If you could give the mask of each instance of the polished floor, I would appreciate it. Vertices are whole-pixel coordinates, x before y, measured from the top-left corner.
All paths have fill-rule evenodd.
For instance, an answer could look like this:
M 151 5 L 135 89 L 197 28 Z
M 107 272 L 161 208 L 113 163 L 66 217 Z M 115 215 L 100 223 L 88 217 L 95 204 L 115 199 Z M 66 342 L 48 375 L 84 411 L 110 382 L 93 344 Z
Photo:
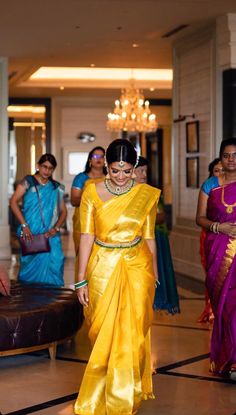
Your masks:
M 187 277 L 177 276 L 179 294 L 181 299 L 181 314 L 174 316 L 156 313 L 152 331 L 152 346 L 153 380 L 156 400 L 144 401 L 138 415 L 236 415 L 236 384 L 228 379 L 222 379 L 211 375 L 208 370 L 209 346 L 211 331 L 211 327 L 206 324 L 195 323 L 204 305 L 204 288 L 203 284 L 192 281 Z M 83 326 L 74 340 L 58 347 L 57 357 L 55 361 L 50 360 L 46 351 L 9 357 L 0 357 L 0 414 L 5 415 L 24 415 L 28 414 L 49 415 L 73 415 L 73 406 L 90 351 L 85 325 Z M 65 280 L 67 287 L 73 283 L 73 258 L 67 258 L 65 269 Z M 13 257 L 12 262 L 8 261 L 4 263 L 8 268 L 13 279 L 17 273 L 17 258 Z

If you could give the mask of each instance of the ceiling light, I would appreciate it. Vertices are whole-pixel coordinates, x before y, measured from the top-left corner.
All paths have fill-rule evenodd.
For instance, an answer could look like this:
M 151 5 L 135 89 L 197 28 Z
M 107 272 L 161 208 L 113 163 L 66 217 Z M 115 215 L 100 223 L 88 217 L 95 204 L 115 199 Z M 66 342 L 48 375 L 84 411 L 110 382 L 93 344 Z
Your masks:
M 158 123 L 157 125 L 156 115 L 152 113 L 149 107 L 149 101 L 145 100 L 141 90 L 135 88 L 132 81 L 130 88 L 123 90 L 120 99 L 115 101 L 115 107 L 112 113 L 108 114 L 107 128 L 111 131 L 126 131 L 145 132 L 156 131 Z
M 135 80 L 160 81 L 172 81 L 173 77 L 173 71 L 170 69 L 142 69 L 120 68 L 104 68 L 78 67 L 41 67 L 30 76 L 30 80 L 50 80 L 54 79 L 79 80 L 108 80 L 129 80 L 133 77 Z
M 9 105 L 7 109 L 9 113 L 10 112 L 27 112 L 39 114 L 44 114 L 46 112 L 46 108 L 43 106 L 22 106 L 18 105 L 18 106 L 13 105 Z
M 132 46 L 134 48 L 138 48 L 139 46 L 139 44 L 135 43 L 133 43 Z
M 152 92 L 156 89 L 152 87 L 148 90 L 150 90 Z
M 60 90 L 64 90 L 65 89 L 64 86 L 60 86 Z

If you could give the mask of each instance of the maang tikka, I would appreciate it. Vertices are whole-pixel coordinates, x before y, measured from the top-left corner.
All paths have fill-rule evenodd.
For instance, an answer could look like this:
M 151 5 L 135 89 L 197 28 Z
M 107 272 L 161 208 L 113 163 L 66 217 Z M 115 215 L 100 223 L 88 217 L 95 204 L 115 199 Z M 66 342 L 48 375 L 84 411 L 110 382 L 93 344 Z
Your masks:
M 123 160 L 123 146 L 121 146 L 120 157 L 119 166 L 122 168 L 124 166 L 125 162 Z

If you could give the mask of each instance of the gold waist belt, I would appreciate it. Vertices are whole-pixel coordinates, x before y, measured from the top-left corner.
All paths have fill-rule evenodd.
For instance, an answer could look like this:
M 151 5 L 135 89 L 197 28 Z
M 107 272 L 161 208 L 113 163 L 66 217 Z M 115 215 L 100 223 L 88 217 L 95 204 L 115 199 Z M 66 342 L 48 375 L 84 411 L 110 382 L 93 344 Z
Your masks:
M 94 242 L 98 245 L 102 247 L 114 249 L 112 248 L 130 248 L 135 246 L 140 242 L 142 238 L 140 237 L 136 237 L 133 241 L 121 243 L 107 243 L 100 240 L 96 238 Z

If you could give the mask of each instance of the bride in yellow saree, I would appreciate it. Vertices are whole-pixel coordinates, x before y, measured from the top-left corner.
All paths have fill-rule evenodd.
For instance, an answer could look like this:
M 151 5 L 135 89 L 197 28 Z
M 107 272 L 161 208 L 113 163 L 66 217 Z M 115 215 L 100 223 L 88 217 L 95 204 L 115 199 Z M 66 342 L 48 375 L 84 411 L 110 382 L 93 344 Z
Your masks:
M 79 300 L 84 306 L 85 318 L 89 326 L 89 335 L 93 348 L 82 382 L 75 406 L 75 413 L 83 415 L 131 415 L 136 413 L 143 399 L 153 398 L 151 368 L 150 335 L 153 313 L 153 302 L 155 290 L 155 279 L 157 279 L 154 227 L 160 190 L 145 184 L 135 184 L 132 175 L 136 160 L 136 153 L 131 143 L 126 140 L 119 139 L 110 144 L 107 150 L 107 159 L 110 178 L 99 184 L 90 183 L 84 191 L 80 207 L 81 233 L 79 271 L 78 282 L 75 286 Z

